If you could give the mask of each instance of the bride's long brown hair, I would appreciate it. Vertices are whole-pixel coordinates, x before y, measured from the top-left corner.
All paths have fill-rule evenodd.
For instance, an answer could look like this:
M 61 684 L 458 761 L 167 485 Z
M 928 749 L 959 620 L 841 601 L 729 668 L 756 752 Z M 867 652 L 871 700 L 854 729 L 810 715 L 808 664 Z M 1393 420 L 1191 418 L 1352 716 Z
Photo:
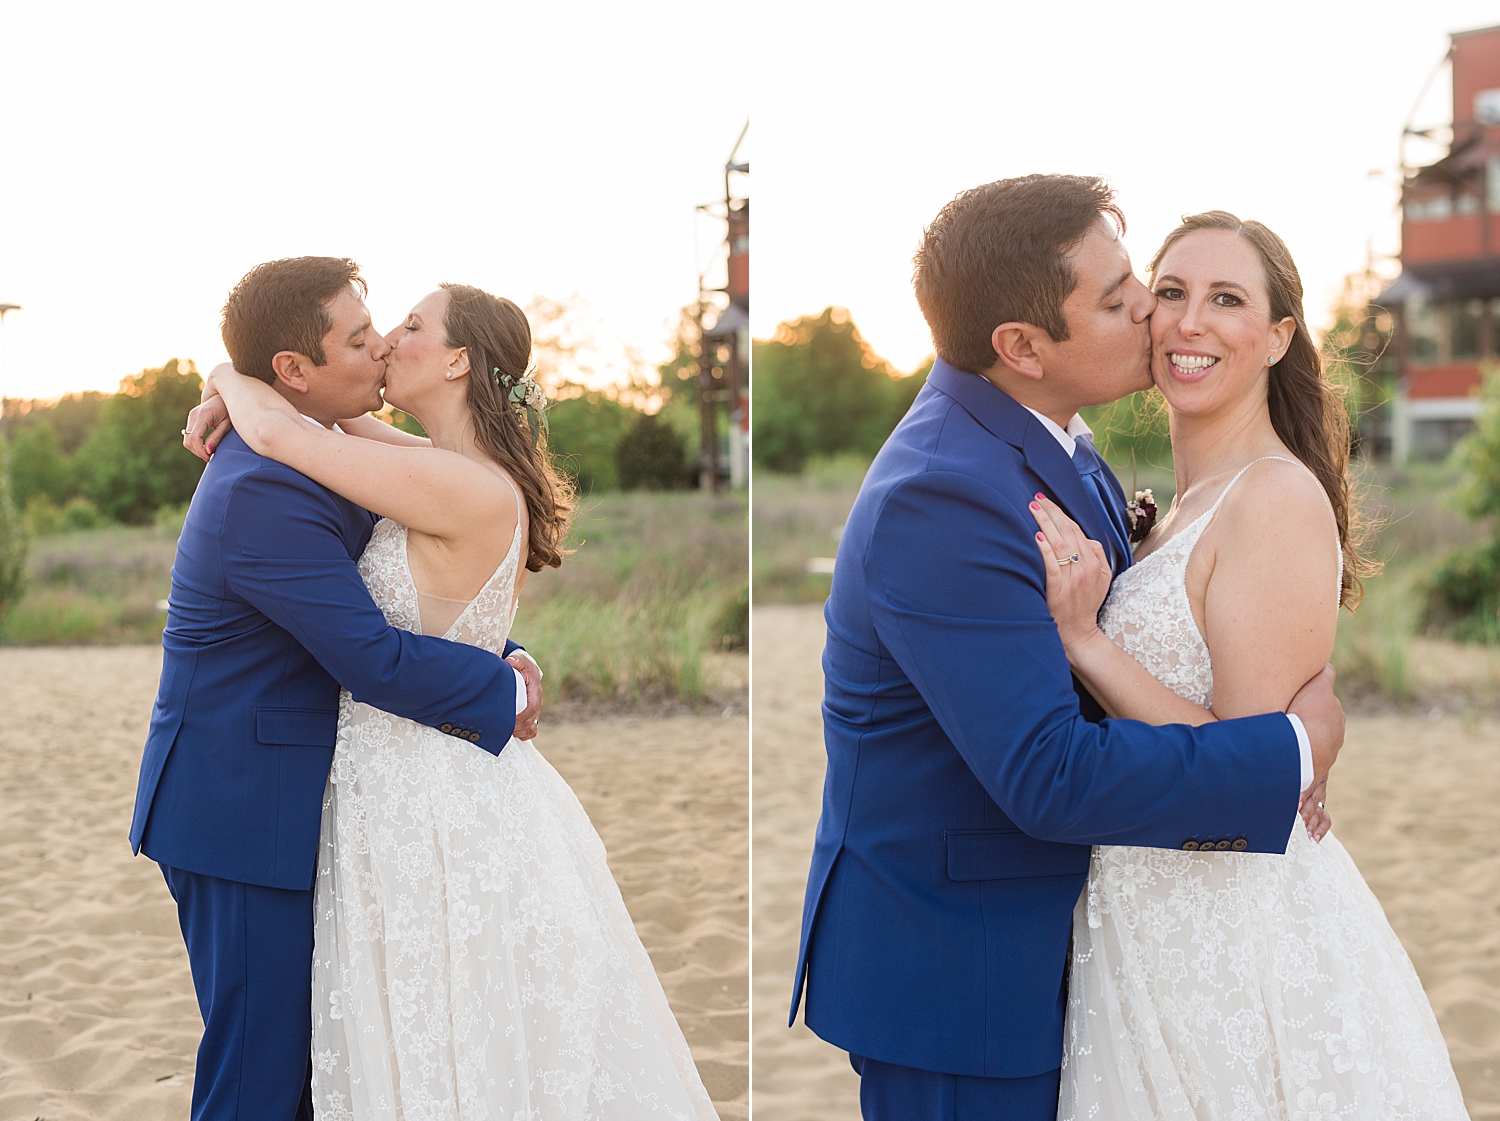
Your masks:
M 517 482 L 526 503 L 529 519 L 527 570 L 535 572 L 545 567 L 559 567 L 568 550 L 563 547 L 575 504 L 573 489 L 568 479 L 556 469 L 544 434 L 534 446 L 526 420 L 517 418 L 506 389 L 496 384 L 495 370 L 515 381 L 525 376 L 531 362 L 532 338 L 528 319 L 515 303 L 471 286 L 445 283 L 439 286 L 448 292 L 449 304 L 444 319 L 447 347 L 466 349 L 470 367 L 467 398 L 479 447 Z
M 1280 237 L 1258 221 L 1243 221 L 1229 212 L 1216 210 L 1188 216 L 1167 236 L 1148 266 L 1148 275 L 1154 278 L 1167 251 L 1185 235 L 1202 230 L 1223 230 L 1243 238 L 1255 248 L 1262 263 L 1272 323 L 1289 316 L 1295 320 L 1295 332 L 1285 355 L 1270 369 L 1268 388 L 1269 417 L 1279 438 L 1297 458 L 1311 470 L 1325 490 L 1335 515 L 1343 557 L 1340 604 L 1353 608 L 1362 597 L 1362 578 L 1377 571 L 1365 549 L 1365 529 L 1360 517 L 1349 472 L 1350 430 L 1347 412 L 1338 390 L 1323 377 L 1323 361 L 1306 325 L 1303 307 L 1303 285 L 1291 254 Z

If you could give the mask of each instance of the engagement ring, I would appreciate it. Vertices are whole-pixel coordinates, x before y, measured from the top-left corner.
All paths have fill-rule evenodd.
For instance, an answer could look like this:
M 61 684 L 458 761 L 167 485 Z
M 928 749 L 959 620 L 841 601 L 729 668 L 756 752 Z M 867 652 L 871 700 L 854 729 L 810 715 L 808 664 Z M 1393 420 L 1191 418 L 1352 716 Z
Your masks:
M 1078 562 L 1080 558 L 1079 554 L 1075 553 L 1068 557 L 1058 561 L 1059 566 Z

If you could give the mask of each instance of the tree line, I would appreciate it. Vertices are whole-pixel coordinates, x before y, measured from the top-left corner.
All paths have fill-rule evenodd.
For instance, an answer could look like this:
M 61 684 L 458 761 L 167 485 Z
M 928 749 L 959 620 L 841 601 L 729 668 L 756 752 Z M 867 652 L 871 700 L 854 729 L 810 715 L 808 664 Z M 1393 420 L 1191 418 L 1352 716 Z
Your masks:
M 204 465 L 182 448 L 180 431 L 187 413 L 200 399 L 202 380 L 193 364 L 175 359 L 123 380 L 117 393 L 84 392 L 52 401 L 8 401 L 3 429 L 9 445 L 9 495 L 35 534 L 90 528 L 107 523 L 146 524 L 161 510 L 189 502 Z M 550 445 L 583 493 L 620 489 L 671 489 L 696 485 L 698 407 L 692 385 L 674 377 L 678 384 L 665 386 L 662 406 L 654 415 L 605 392 L 565 384 L 549 411 Z M 405 427 L 416 429 L 415 421 L 397 416 Z

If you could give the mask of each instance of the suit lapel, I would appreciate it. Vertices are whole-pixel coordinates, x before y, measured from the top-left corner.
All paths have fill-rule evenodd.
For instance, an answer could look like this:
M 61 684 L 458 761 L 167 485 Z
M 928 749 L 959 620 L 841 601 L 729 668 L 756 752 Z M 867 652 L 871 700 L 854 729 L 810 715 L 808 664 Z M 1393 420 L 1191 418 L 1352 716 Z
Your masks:
M 1020 449 L 1028 467 L 1043 481 L 1043 492 L 1065 510 L 1089 537 L 1106 545 L 1107 552 L 1116 553 L 1117 534 L 1102 522 L 1103 514 L 1096 499 L 1091 496 L 1076 466 L 1057 441 L 1030 412 L 982 376 L 961 371 L 939 358 L 928 376 L 927 386 L 952 398 L 992 434 Z M 1129 554 L 1117 560 L 1116 571 L 1122 571 L 1131 561 Z M 1016 496 L 1027 502 L 1031 496 Z
M 1117 533 L 1103 523 L 1098 503 L 1089 493 L 1077 467 L 1063 451 L 1055 438 L 1038 422 L 1028 414 L 1031 423 L 1024 433 L 1022 449 L 1027 465 L 1045 484 L 1043 492 L 1060 506 L 1080 527 L 1088 537 L 1103 544 L 1115 560 L 1114 569 L 1121 571 L 1129 558 L 1118 558 Z

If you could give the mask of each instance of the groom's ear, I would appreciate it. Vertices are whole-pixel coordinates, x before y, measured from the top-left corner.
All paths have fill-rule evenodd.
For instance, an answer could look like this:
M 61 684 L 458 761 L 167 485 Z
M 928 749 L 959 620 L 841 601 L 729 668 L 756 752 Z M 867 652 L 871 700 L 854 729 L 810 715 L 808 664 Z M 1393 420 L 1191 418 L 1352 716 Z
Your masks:
M 1009 322 L 997 326 L 992 333 L 992 345 L 997 357 L 998 363 L 1024 377 L 1034 380 L 1041 380 L 1043 373 L 1040 355 L 1036 346 L 1037 337 L 1043 333 L 1040 329 L 1029 323 Z
M 272 368 L 276 375 L 276 384 L 305 395 L 309 389 L 306 372 L 314 366 L 310 358 L 305 355 L 290 351 L 281 351 L 274 355 L 271 362 Z

